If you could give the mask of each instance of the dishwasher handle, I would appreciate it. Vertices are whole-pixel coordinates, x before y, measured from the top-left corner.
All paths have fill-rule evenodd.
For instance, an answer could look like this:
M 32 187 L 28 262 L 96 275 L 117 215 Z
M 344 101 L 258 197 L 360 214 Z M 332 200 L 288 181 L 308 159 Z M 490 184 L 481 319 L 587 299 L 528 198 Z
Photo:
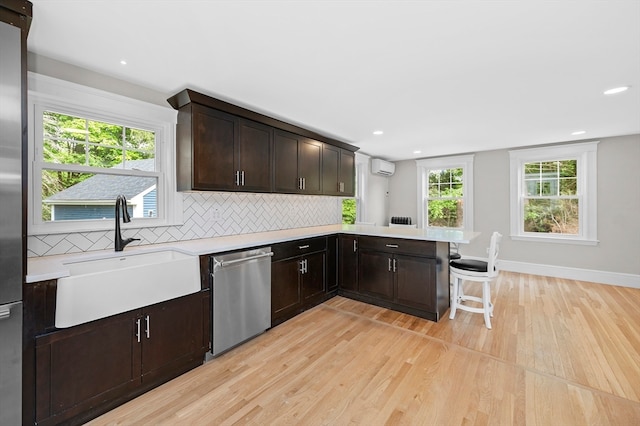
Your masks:
M 271 250 L 271 252 L 259 254 L 257 255 L 239 259 L 227 261 L 216 261 L 216 266 L 224 267 L 229 266 L 240 263 L 249 261 L 266 257 L 270 257 L 274 255 L 274 254 Z

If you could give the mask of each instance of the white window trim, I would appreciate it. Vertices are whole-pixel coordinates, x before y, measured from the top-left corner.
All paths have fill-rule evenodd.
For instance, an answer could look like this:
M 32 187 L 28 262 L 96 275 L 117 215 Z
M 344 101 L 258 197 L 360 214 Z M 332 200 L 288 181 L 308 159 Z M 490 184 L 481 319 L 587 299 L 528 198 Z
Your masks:
M 515 150 L 509 151 L 510 159 L 510 231 L 512 240 L 591 245 L 597 245 L 597 150 L 598 140 L 594 142 L 559 145 L 548 147 Z M 561 160 L 576 159 L 578 167 L 578 188 L 580 233 L 578 235 L 554 234 L 547 233 L 543 234 L 524 232 L 523 199 L 524 184 L 523 169 L 525 163 L 540 161 Z
M 58 79 L 28 72 L 28 104 L 29 182 L 28 235 L 39 235 L 107 230 L 113 229 L 113 221 L 96 220 L 76 221 L 44 222 L 40 219 L 41 191 L 41 170 L 45 164 L 41 160 L 41 141 L 37 143 L 35 134 L 42 134 L 42 111 L 48 110 L 120 124 L 132 127 L 153 130 L 156 135 L 156 159 L 159 201 L 157 218 L 136 218 L 127 224 L 122 224 L 123 228 L 139 228 L 178 225 L 182 225 L 182 195 L 176 191 L 175 170 L 175 129 L 177 121 L 177 111 L 171 109 Z M 116 169 L 108 173 L 119 173 Z
M 474 192 L 473 183 L 473 170 L 474 154 L 444 157 L 416 160 L 417 170 L 417 187 L 418 225 L 421 229 L 426 227 L 426 212 L 425 203 L 428 186 L 428 175 L 430 170 L 437 170 L 455 168 L 463 168 L 463 203 L 464 209 L 463 226 L 463 230 L 468 231 L 473 231 L 473 196 Z

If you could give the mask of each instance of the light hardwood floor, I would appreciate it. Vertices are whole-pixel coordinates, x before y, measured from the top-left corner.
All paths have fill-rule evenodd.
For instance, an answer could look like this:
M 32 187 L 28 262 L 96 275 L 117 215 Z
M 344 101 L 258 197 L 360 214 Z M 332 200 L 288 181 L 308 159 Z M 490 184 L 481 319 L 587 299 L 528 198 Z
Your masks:
M 640 425 L 640 290 L 553 278 L 502 272 L 494 286 L 495 309 L 492 330 L 485 329 L 482 315 L 459 311 L 453 321 L 447 317 L 436 323 L 337 296 L 212 361 L 92 421 L 92 425 L 134 424 L 253 425 L 486 425 Z

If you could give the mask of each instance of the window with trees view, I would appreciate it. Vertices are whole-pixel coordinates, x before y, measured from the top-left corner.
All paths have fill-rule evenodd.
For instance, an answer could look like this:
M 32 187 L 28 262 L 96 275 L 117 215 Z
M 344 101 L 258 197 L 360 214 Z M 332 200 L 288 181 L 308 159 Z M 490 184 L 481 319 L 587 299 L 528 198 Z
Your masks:
M 596 220 L 595 187 L 596 170 L 595 165 L 597 143 L 587 143 L 511 151 L 512 195 L 512 234 L 516 237 L 545 238 L 569 241 L 573 240 L 594 241 Z
M 422 227 L 441 227 L 465 229 L 473 229 L 471 212 L 473 211 L 472 205 L 473 185 L 472 181 L 473 171 L 473 155 L 448 157 L 421 160 L 417 160 L 420 197 L 419 202 L 421 209 L 420 217 Z
M 464 203 L 463 196 L 463 169 L 460 167 L 440 170 L 430 170 L 428 177 L 427 216 L 427 226 L 461 228 L 463 225 L 463 207 Z
M 44 111 L 42 115 L 43 130 L 42 203 L 42 221 L 109 219 L 114 217 L 114 201 L 118 194 L 124 194 L 128 200 L 128 207 L 133 217 L 157 217 L 157 206 L 155 166 L 155 132 L 51 111 Z
M 115 200 L 120 193 L 127 197 L 127 207 L 136 227 L 168 225 L 179 217 L 178 205 L 174 207 L 175 194 L 167 189 L 173 181 L 173 144 L 167 144 L 174 138 L 175 112 L 168 109 L 71 83 L 36 75 L 30 75 L 29 111 L 30 169 L 30 184 L 29 233 L 36 234 L 112 229 L 115 212 Z

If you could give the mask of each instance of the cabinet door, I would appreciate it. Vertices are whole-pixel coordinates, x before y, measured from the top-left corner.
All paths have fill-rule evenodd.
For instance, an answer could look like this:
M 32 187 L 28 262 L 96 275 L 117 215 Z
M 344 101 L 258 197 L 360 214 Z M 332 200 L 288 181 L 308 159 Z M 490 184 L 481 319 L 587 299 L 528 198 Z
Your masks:
M 267 192 L 271 190 L 272 184 L 272 129 L 268 126 L 248 120 L 243 119 L 239 119 L 239 137 L 237 149 L 237 156 L 238 160 L 237 169 L 241 174 L 241 184 L 237 190 L 242 191 L 252 191 Z
M 340 191 L 339 177 L 340 167 L 340 148 L 335 147 L 325 144 L 322 151 L 322 186 L 323 194 L 328 195 L 343 195 Z
M 237 119 L 233 116 L 205 107 L 194 104 L 192 112 L 193 152 L 193 189 L 212 190 L 210 189 L 231 190 L 236 189 L 235 180 L 235 143 L 237 135 Z
M 277 324 L 295 315 L 301 307 L 302 303 L 299 281 L 300 267 L 300 258 L 292 258 L 279 261 L 272 262 L 271 273 L 271 295 L 272 317 L 272 325 Z
M 322 182 L 321 178 L 322 172 L 322 143 L 314 140 L 301 138 L 298 145 L 298 176 L 304 180 L 303 189 L 299 192 L 307 194 L 321 194 L 321 186 Z
M 57 423 L 88 411 L 106 400 L 115 399 L 128 393 L 140 384 L 140 345 L 137 341 L 135 321 L 139 313 L 135 311 L 48 334 L 36 338 L 36 420 L 40 422 L 53 417 Z
M 276 192 L 283 192 L 294 193 L 299 192 L 298 183 L 298 136 L 286 132 L 276 131 L 274 135 L 274 188 Z
M 340 195 L 347 196 L 355 196 L 355 153 L 342 149 L 341 149 L 339 169 L 339 179 Z
M 435 259 L 401 255 L 396 255 L 395 260 L 397 290 L 396 295 L 397 303 L 431 312 L 436 312 L 436 261 Z
M 394 298 L 394 287 L 393 280 L 394 276 L 391 267 L 392 255 L 388 253 L 360 250 L 358 262 L 359 263 L 358 274 L 358 285 L 360 293 L 392 301 Z
M 202 292 L 186 296 L 154 305 L 144 309 L 141 320 L 142 360 L 142 369 L 143 381 L 152 379 L 161 374 L 170 371 L 198 358 L 203 362 L 204 354 L 208 347 L 208 341 L 204 340 L 203 331 L 206 312 L 203 312 Z
M 326 293 L 325 288 L 326 281 L 325 274 L 326 269 L 325 260 L 326 252 L 319 252 L 304 256 L 303 261 L 307 263 L 305 269 L 301 276 L 303 304 L 304 307 L 313 306 L 321 301 Z
M 340 288 L 345 290 L 357 292 L 358 290 L 358 253 L 357 251 L 358 237 L 342 235 L 339 238 L 339 251 L 338 274 L 338 280 Z

